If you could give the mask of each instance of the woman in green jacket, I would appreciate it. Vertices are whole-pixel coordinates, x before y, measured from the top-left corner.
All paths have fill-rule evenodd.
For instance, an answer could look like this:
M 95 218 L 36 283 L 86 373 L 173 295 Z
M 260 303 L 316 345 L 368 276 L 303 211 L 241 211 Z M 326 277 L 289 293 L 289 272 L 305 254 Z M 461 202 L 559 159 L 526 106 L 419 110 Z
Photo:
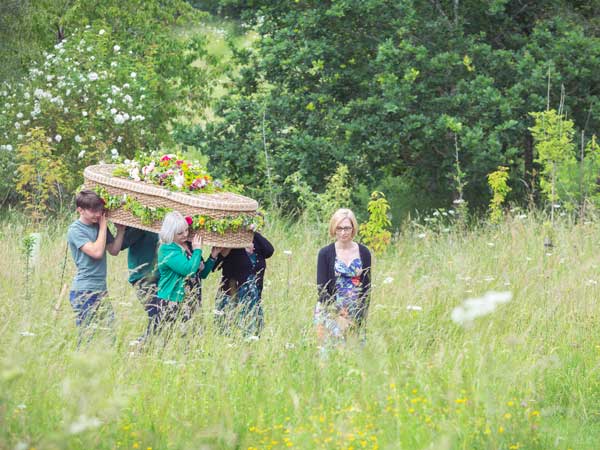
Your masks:
M 183 321 L 189 320 L 193 312 L 200 306 L 201 298 L 201 279 L 205 279 L 211 271 L 220 249 L 216 247 L 212 247 L 211 256 L 204 262 L 202 258 L 202 239 L 199 234 L 194 235 L 190 246 L 188 240 L 188 221 L 178 212 L 171 212 L 165 216 L 159 235 L 161 242 L 158 252 L 157 262 L 159 275 L 157 298 L 157 308 L 160 312 L 155 316 L 154 331 L 162 321 L 172 322 L 179 318 Z

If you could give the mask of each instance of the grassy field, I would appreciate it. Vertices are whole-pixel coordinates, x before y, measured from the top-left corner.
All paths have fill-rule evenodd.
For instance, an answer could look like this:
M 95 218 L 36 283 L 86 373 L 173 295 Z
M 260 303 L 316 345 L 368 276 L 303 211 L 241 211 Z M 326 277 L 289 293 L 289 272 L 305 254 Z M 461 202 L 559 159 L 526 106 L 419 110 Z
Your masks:
M 266 326 L 261 340 L 249 342 L 216 334 L 211 320 L 218 276 L 209 277 L 204 286 L 204 305 L 195 319 L 203 335 L 156 342 L 137 352 L 130 344 L 145 328 L 145 315 L 127 281 L 125 254 L 109 260 L 109 288 L 117 319 L 114 341 L 100 337 L 84 349 L 76 350 L 76 331 L 70 306 L 64 297 L 55 312 L 60 291 L 67 222 L 54 222 L 44 225 L 40 255 L 26 287 L 26 265 L 20 248 L 26 225 L 14 215 L 0 222 L 0 284 L 3 299 L 0 303 L 0 449 L 287 449 L 597 449 L 600 442 L 600 340 L 598 336 L 599 262 L 598 251 L 600 224 L 557 224 L 553 248 L 544 248 L 542 222 L 531 218 L 511 219 L 499 227 L 482 227 L 467 233 L 408 230 L 398 235 L 388 253 L 374 258 L 374 281 L 366 346 L 349 345 L 322 358 L 317 351 L 312 322 L 315 293 L 316 252 L 327 240 L 324 230 L 272 218 L 264 233 L 276 246 L 276 253 L 268 263 L 264 296 Z M 478 297 L 489 291 L 511 291 L 514 299 L 466 328 L 451 321 L 451 311 L 469 297 Z M 74 267 L 68 255 L 64 283 L 70 282 Z

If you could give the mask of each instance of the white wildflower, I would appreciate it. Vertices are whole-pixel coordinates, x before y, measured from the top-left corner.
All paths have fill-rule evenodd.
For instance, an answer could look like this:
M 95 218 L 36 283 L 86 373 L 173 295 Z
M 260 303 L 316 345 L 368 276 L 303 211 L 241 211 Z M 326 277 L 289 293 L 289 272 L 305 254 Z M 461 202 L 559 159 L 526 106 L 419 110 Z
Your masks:
M 75 142 L 80 143 L 82 142 L 82 140 L 81 136 L 77 135 L 74 138 Z
M 416 236 L 420 239 L 422 239 L 426 237 L 426 234 L 425 233 L 421 233 Z
M 292 251 L 290 250 L 285 250 L 284 249 L 283 254 L 290 256 L 292 255 Z
M 455 307 L 451 314 L 451 317 L 454 322 L 460 325 L 469 325 L 477 318 L 491 313 L 495 311 L 497 306 L 511 301 L 512 297 L 512 292 L 508 291 L 500 292 L 491 291 L 484 294 L 484 296 L 479 298 L 471 298 L 464 301 L 462 305 Z
M 77 434 L 89 429 L 97 428 L 103 424 L 98 418 L 94 417 L 88 417 L 85 415 L 81 415 L 76 421 L 70 424 L 69 429 L 69 434 Z
M 95 81 L 98 80 L 98 74 L 94 72 L 90 72 L 88 75 L 88 79 L 91 81 Z
M 20 334 L 21 336 L 26 337 L 31 337 L 35 336 L 35 333 L 34 333 L 27 331 L 21 331 Z
M 18 112 L 16 116 L 18 120 L 19 119 L 22 119 L 23 117 L 23 113 L 19 112 Z
M 125 121 L 126 120 L 124 115 L 120 114 L 116 114 L 114 118 L 114 123 L 117 124 L 123 124 Z
M 55 141 L 60 143 L 62 139 L 62 136 L 59 134 L 58 134 L 54 136 L 54 139 Z
M 407 305 L 406 309 L 409 311 L 422 311 L 422 307 L 421 306 L 413 305 Z
M 383 284 L 389 284 L 393 282 L 394 278 L 389 276 L 387 277 L 383 280 Z
M 98 34 L 100 35 L 104 35 L 106 31 L 104 29 L 100 29 Z
M 137 73 L 135 72 L 131 72 L 130 76 L 135 79 L 137 77 Z
M 87 151 L 83 150 L 79 152 L 78 157 L 80 159 L 84 157 L 86 152 Z
M 119 52 L 121 48 L 120 47 L 119 45 L 114 45 L 113 50 L 115 52 Z
M 82 110 L 82 115 L 83 117 L 87 117 L 88 116 L 88 112 L 84 110 L 83 112 Z

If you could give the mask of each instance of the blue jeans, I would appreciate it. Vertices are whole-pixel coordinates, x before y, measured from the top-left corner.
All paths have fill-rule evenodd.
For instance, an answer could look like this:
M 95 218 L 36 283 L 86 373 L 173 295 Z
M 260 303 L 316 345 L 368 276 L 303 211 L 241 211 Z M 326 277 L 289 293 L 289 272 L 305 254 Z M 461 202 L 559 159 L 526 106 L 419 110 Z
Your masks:
M 87 329 L 97 325 L 111 327 L 114 321 L 114 312 L 109 301 L 102 301 L 107 295 L 107 291 L 97 291 L 83 290 L 81 291 L 70 291 L 69 299 L 76 316 L 76 325 L 80 328 L 78 346 L 81 342 L 83 337 L 82 335 Z

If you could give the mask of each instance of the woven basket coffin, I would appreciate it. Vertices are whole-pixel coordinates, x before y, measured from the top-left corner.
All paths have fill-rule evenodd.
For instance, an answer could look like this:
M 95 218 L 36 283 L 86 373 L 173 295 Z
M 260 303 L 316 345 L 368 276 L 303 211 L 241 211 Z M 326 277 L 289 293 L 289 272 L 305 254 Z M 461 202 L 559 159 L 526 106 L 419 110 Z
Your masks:
M 117 166 L 113 164 L 89 165 L 84 171 L 85 184 L 86 189 L 93 189 L 99 186 L 103 188 L 112 196 L 121 196 L 125 193 L 147 207 L 164 207 L 179 212 L 184 216 L 204 215 L 216 219 L 233 216 L 246 215 L 253 216 L 257 214 L 258 204 L 255 200 L 238 194 L 225 192 L 209 194 L 189 194 L 181 192 L 173 192 L 159 186 L 113 176 L 112 173 Z M 223 234 L 204 230 L 197 230 L 192 233 L 199 233 L 203 239 L 203 244 L 208 245 L 231 248 L 242 248 L 250 246 L 253 240 L 253 232 L 244 228 L 237 231 L 228 231 Z M 158 233 L 162 224 L 160 220 L 150 224 L 144 224 L 129 211 L 119 208 L 109 212 L 108 216 L 112 222 Z

